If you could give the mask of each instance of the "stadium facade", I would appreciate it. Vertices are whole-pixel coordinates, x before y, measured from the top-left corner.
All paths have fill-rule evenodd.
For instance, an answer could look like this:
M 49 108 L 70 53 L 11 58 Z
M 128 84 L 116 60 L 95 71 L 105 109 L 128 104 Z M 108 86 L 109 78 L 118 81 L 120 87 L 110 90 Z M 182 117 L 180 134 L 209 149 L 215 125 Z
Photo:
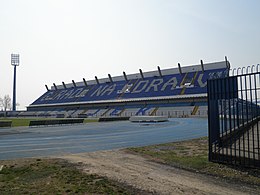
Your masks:
M 98 79 L 96 76 L 94 80 L 85 80 L 84 78 L 82 82 L 74 82 L 66 84 L 63 81 L 61 86 L 55 84 L 49 89 L 46 85 L 47 91 L 27 107 L 27 111 L 19 115 L 30 116 L 63 117 L 105 117 L 120 116 L 125 117 L 136 115 L 161 115 L 171 117 L 202 116 L 207 116 L 207 80 L 215 78 L 223 78 L 228 76 L 230 66 L 228 61 L 222 61 L 213 63 L 194 65 L 174 68 L 161 70 L 159 65 L 157 71 L 143 72 L 140 68 L 139 73 L 127 75 L 124 71 L 122 76 L 118 76 L 112 77 L 109 73 L 107 78 Z

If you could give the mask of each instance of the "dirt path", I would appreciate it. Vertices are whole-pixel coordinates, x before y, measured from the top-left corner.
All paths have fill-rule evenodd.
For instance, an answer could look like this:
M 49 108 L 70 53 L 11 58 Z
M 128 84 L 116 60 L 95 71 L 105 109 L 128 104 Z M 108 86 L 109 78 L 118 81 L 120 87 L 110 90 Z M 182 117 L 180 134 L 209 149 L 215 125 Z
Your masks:
M 226 194 L 224 195 L 232 194 L 236 195 L 243 194 L 258 194 L 252 189 L 238 185 L 226 183 L 213 177 L 202 175 L 156 163 L 150 161 L 142 157 L 127 153 L 121 150 L 115 150 L 111 151 L 105 151 L 72 155 L 65 156 L 61 157 L 75 163 L 82 162 L 83 170 L 89 173 L 93 173 L 107 177 L 129 185 L 135 188 L 158 194 Z

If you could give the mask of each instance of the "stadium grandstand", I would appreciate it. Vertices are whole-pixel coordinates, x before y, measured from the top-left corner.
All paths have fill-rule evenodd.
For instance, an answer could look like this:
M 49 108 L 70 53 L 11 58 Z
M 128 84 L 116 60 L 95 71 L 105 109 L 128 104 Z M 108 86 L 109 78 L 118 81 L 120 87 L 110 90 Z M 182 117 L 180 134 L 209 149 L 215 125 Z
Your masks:
M 228 60 L 219 62 L 205 64 L 201 63 L 197 65 L 186 66 L 181 67 L 179 63 L 177 68 L 165 69 L 160 69 L 159 65 L 156 71 L 144 72 L 139 68 L 139 73 L 127 75 L 124 71 L 122 76 L 112 77 L 109 73 L 107 78 L 98 79 L 96 76 L 94 80 L 84 80 L 81 82 L 74 82 L 66 84 L 63 81 L 61 85 L 54 84 L 50 89 L 46 84 L 47 91 L 27 107 L 27 112 L 20 112 L 18 116 L 23 117 L 30 117 L 34 116 L 41 117 L 72 118 L 101 117 L 116 117 L 114 116 L 128 117 L 136 115 L 142 115 L 176 117 L 207 116 L 207 81 L 208 79 L 229 77 L 228 76 L 230 66 Z

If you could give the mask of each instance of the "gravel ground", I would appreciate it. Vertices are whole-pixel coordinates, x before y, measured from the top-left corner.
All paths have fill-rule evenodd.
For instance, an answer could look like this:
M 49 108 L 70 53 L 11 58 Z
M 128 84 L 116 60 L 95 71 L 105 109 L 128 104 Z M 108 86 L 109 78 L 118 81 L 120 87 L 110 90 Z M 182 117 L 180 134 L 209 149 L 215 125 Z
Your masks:
M 149 160 L 137 155 L 131 154 L 123 150 L 111 150 L 109 151 L 102 151 L 89 153 L 85 153 L 62 156 L 61 158 L 68 160 L 71 162 L 80 164 L 84 172 L 96 174 L 107 177 L 138 189 L 146 191 L 152 194 L 226 194 L 224 195 L 232 194 L 236 195 L 249 194 L 260 194 L 260 189 L 254 189 L 249 186 L 227 182 L 208 175 L 192 172 L 157 163 L 149 161 Z

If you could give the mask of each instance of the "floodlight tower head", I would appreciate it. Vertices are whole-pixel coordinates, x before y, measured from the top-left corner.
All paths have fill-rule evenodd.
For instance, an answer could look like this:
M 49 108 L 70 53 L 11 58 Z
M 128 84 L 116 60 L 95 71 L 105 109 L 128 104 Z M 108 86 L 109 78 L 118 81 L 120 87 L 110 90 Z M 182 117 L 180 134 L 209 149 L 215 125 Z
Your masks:
M 20 63 L 19 58 L 19 54 L 11 54 L 11 65 L 14 66 L 14 75 L 13 90 L 13 111 L 16 111 L 16 66 L 19 66 L 19 61 Z
M 11 54 L 11 65 L 14 66 L 19 66 L 19 61 L 20 63 L 19 58 L 19 54 Z

